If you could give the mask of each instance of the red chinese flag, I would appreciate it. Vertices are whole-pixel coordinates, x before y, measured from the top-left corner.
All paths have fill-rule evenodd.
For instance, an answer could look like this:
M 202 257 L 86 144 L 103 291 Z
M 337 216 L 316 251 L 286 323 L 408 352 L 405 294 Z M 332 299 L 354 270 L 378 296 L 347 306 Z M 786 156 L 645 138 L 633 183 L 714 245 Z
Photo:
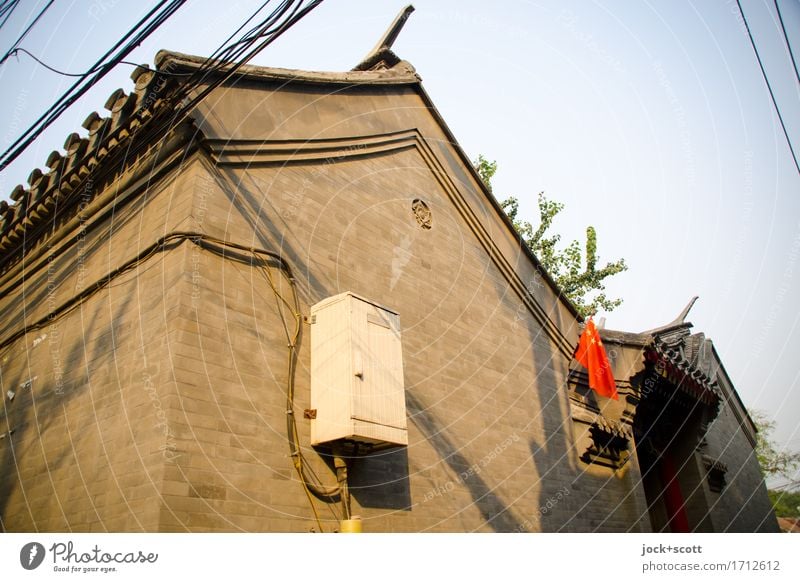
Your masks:
M 592 319 L 590 317 L 580 338 L 574 358 L 588 370 L 590 388 L 594 389 L 600 395 L 618 400 L 618 396 L 612 370 L 603 345 Z

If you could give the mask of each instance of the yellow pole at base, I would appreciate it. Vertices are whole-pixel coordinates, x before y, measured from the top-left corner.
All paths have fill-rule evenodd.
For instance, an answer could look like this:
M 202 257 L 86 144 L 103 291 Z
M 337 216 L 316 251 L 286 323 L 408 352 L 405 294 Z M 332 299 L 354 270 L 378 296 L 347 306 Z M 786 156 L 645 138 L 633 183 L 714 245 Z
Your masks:
M 362 533 L 362 519 L 358 516 L 352 516 L 351 519 L 345 519 L 340 522 L 340 533 Z

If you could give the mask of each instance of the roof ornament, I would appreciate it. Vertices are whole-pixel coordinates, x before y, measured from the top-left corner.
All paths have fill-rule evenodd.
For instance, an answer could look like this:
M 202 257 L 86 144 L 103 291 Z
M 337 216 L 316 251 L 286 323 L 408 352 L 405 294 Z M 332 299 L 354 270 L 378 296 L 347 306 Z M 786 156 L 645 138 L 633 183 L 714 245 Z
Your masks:
M 695 303 L 699 298 L 699 296 L 694 296 L 678 316 L 669 326 L 678 325 L 683 324 L 690 311 Z
M 388 68 L 395 65 L 400 59 L 390 50 L 396 40 L 410 15 L 416 9 L 410 4 L 403 8 L 375 46 L 353 70 L 370 70 L 376 68 Z M 382 63 L 383 67 L 379 67 Z
M 652 335 L 658 333 L 668 332 L 679 328 L 692 327 L 692 325 L 685 322 L 687 316 L 695 303 L 699 298 L 699 296 L 694 296 L 684 308 L 681 312 L 672 322 L 641 333 Z
M 391 25 L 387 30 L 382 38 L 370 52 L 368 56 L 376 53 L 385 48 L 390 50 L 393 45 L 410 15 L 415 9 L 410 3 L 399 13 Z

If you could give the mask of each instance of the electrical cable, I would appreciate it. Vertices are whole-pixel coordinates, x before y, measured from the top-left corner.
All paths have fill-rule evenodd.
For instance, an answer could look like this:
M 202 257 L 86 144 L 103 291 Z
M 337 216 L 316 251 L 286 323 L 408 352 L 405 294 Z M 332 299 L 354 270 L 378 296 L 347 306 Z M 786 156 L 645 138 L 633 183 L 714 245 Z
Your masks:
M 268 5 L 271 0 L 265 0 L 230 36 L 207 58 L 204 64 L 211 64 L 215 59 L 220 59 L 226 50 L 229 50 L 228 43 L 250 22 L 255 18 L 257 14 L 263 10 Z M 242 36 L 245 38 L 261 27 L 264 21 L 263 20 L 249 31 Z M 268 18 L 272 18 L 272 14 L 266 18 Z
M 346 482 L 339 481 L 336 487 L 324 487 L 303 455 L 294 412 L 294 393 L 298 354 L 296 349 L 302 334 L 302 316 L 295 281 L 288 264 L 284 262 L 285 267 L 280 270 L 288 280 L 292 293 L 292 302 L 290 303 L 279 290 L 269 270 L 264 268 L 263 273 L 276 299 L 276 306 L 286 336 L 288 349 L 288 367 L 286 413 L 287 417 L 287 435 L 290 446 L 290 454 L 294 466 L 305 492 L 308 497 L 320 531 L 324 531 L 318 513 L 311 497 L 312 494 L 325 502 L 335 519 L 339 522 L 339 518 L 331 505 L 340 499 L 347 514 L 349 511 L 349 496 L 346 489 Z M 294 332 L 290 332 L 284 313 L 284 306 L 291 311 L 295 324 Z M 313 480 L 308 476 L 307 469 L 313 476 Z
M 125 163 L 126 158 L 134 158 L 171 131 L 189 115 L 191 108 L 182 108 L 183 100 L 188 100 L 190 93 L 204 81 L 206 77 L 229 66 L 233 63 L 214 61 L 214 55 L 229 54 L 230 47 L 223 43 L 197 70 L 188 75 L 189 79 L 185 82 L 165 93 L 165 99 L 169 100 L 159 108 L 163 113 L 156 119 L 148 119 L 146 123 L 139 124 L 129 135 L 129 144 L 121 161 Z M 277 8 L 253 30 L 278 30 L 283 33 L 311 10 L 320 4 L 322 0 L 316 0 L 303 8 L 299 15 L 296 9 L 291 18 L 285 21 L 277 28 L 272 28 L 280 17 L 285 13 L 288 6 L 285 2 Z M 79 177 L 72 191 L 80 190 L 90 178 L 96 179 L 97 175 L 92 173 Z M 241 64 L 252 58 L 274 38 L 267 40 L 254 50 L 247 54 Z M 237 30 L 242 30 L 270 1 L 266 0 Z M 230 71 L 228 76 L 216 80 L 210 84 L 209 89 L 217 87 L 232 76 L 234 72 Z M 182 74 L 158 70 L 157 75 L 187 76 Z M 146 103 L 136 114 L 141 115 L 148 111 Z M 237 55 L 254 44 L 255 38 L 251 40 Z M 208 94 L 206 92 L 193 102 L 193 106 Z M 235 31 L 226 41 L 226 43 L 236 35 Z M 0 171 L 5 166 L 0 165 Z M 106 56 L 112 52 L 113 47 Z
M 294 412 L 294 391 L 298 356 L 297 349 L 302 333 L 302 318 L 295 280 L 288 262 L 279 254 L 269 250 L 246 246 L 194 231 L 175 231 L 161 237 L 135 256 L 85 288 L 81 292 L 59 305 L 46 315 L 29 325 L 24 326 L 0 342 L 0 352 L 29 333 L 50 326 L 76 309 L 93 295 L 111 286 L 113 280 L 134 269 L 157 253 L 187 241 L 221 256 L 225 259 L 232 259 L 230 255 L 212 247 L 215 245 L 248 253 L 263 262 L 263 257 L 277 262 L 292 291 L 291 302 L 279 291 L 265 261 L 261 265 L 270 287 L 276 297 L 278 311 L 286 334 L 288 352 L 286 402 L 287 434 L 292 462 L 308 498 L 318 527 L 323 531 L 321 520 L 312 499 L 312 495 L 330 504 L 343 499 L 341 483 L 331 487 L 322 486 L 315 473 L 311 480 L 306 471 L 308 463 L 302 452 Z M 295 323 L 294 332 L 290 331 L 283 310 L 284 306 L 290 309 Z M 334 518 L 338 520 L 336 513 L 331 509 Z
M 800 176 L 800 165 L 789 137 L 788 132 L 781 113 L 775 98 L 774 93 L 768 78 L 750 28 L 743 10 L 741 4 L 740 0 L 736 0 L 738 7 L 747 31 L 750 42 L 755 54 L 764 80 L 767 86 L 774 108 L 776 112 L 792 157 L 796 170 Z
M 229 67 L 224 67 L 227 74 L 214 82 L 210 83 L 202 92 L 191 100 L 186 106 L 186 114 L 189 111 L 215 89 L 233 77 L 238 70 L 251 59 L 284 33 L 300 19 L 322 2 L 322 0 L 314 0 L 307 5 L 301 8 L 302 2 L 297 5 L 295 12 L 268 37 L 266 38 L 246 55 L 239 60 L 235 62 Z M 257 36 L 252 39 L 251 45 L 256 39 L 260 36 Z
M 294 411 L 294 396 L 296 369 L 298 356 L 297 348 L 302 332 L 302 315 L 299 308 L 299 301 L 293 275 L 287 266 L 284 272 L 292 291 L 292 314 L 295 319 L 295 329 L 291 335 L 279 302 L 278 309 L 286 333 L 289 351 L 288 363 L 289 373 L 287 384 L 287 407 L 286 411 L 287 423 L 287 433 L 290 445 L 290 455 L 303 485 L 307 488 L 317 497 L 329 503 L 338 501 L 342 490 L 340 485 L 332 487 L 325 487 L 311 481 L 306 474 L 305 469 L 306 461 L 301 450 Z M 282 300 L 288 304 L 277 288 L 269 273 L 267 273 L 270 282 L 270 286 L 276 296 L 276 301 Z
M 263 272 L 275 297 L 277 310 L 283 326 L 287 340 L 288 353 L 287 394 L 287 417 L 294 419 L 294 404 L 293 400 L 296 359 L 296 348 L 301 332 L 301 316 L 298 304 L 293 308 L 277 288 L 269 270 L 265 268 Z M 300 453 L 292 456 L 292 461 L 309 502 L 320 532 L 324 531 L 320 518 L 313 501 L 311 489 L 303 475 Z M 295 334 L 290 333 L 283 311 L 282 303 L 290 308 L 295 320 Z M 288 437 L 291 443 L 300 443 L 295 423 L 289 430 Z M 288 274 L 291 285 L 293 280 L 290 273 Z
M 0 17 L 6 16 L 0 24 L 0 29 L 2 29 L 19 3 L 20 0 L 11 0 L 3 3 L 0 7 Z
M 230 79 L 242 65 L 246 63 L 322 2 L 322 0 L 314 0 L 305 6 L 303 1 L 284 0 L 262 23 L 254 28 L 257 32 L 228 46 L 223 44 L 197 70 L 173 96 L 174 118 L 163 126 L 170 129 L 185 118 L 192 109 L 214 89 Z M 15 159 L 68 107 L 100 79 L 167 18 L 183 4 L 186 0 L 174 0 L 163 14 L 136 36 L 110 61 L 104 64 L 109 55 L 129 36 L 152 16 L 167 0 L 163 0 L 90 69 L 98 73 L 84 85 L 80 86 L 82 80 L 77 81 L 68 91 L 19 138 L 0 157 L 0 172 Z M 202 84 L 208 76 L 223 69 L 228 73 L 209 84 L 204 91 L 190 99 L 190 92 Z M 270 0 L 266 0 L 236 31 L 241 31 Z M 244 54 L 265 33 L 271 33 L 256 48 Z M 281 23 L 277 21 L 295 4 L 292 15 Z M 240 49 L 236 49 L 242 42 L 246 43 Z M 235 31 L 228 40 L 236 35 Z
M 130 133 L 129 138 L 131 144 L 124 153 L 125 158 L 135 158 L 153 143 L 160 140 L 164 134 L 168 133 L 179 123 L 186 119 L 194 106 L 208 95 L 210 91 L 229 79 L 235 74 L 235 69 L 230 68 L 233 63 L 214 61 L 210 58 L 186 81 L 173 90 L 165 93 L 165 99 L 169 100 L 160 108 L 163 112 L 159 119 L 151 119 L 141 124 Z M 287 30 L 306 14 L 321 3 L 321 0 L 316 0 L 305 6 L 301 0 L 290 18 L 284 21 L 280 26 L 276 26 L 277 19 L 285 13 L 289 5 L 285 2 L 275 10 L 255 29 L 264 30 L 276 30 L 281 34 Z M 184 101 L 189 99 L 190 93 L 204 81 L 206 77 L 225 68 L 229 74 L 220 77 L 208 84 L 207 90 L 193 100 L 190 107 L 182 107 Z M 270 37 L 248 53 L 239 63 L 235 64 L 237 68 L 252 58 L 276 37 Z M 74 190 L 80 190 L 89 178 L 97 178 L 96 174 L 79 177 L 78 183 L 74 185 Z M 240 31 L 270 0 L 266 0 L 239 29 Z M 230 54 L 228 48 L 223 44 L 213 54 Z M 249 43 L 236 53 L 236 57 L 256 42 L 254 38 Z M 143 107 L 139 113 L 146 112 Z
M 0 17 L 4 15 L 8 11 L 14 9 L 19 0 L 3 0 L 0 4 Z
M 77 81 L 17 139 L 7 148 L 0 159 L 0 172 L 4 169 L 15 159 L 49 126 L 68 108 L 100 80 L 182 6 L 187 0 L 171 0 L 167 6 L 168 0 L 162 0 L 149 12 L 89 69 L 95 74 L 90 78 L 83 77 Z M 110 55 L 119 49 L 113 57 Z
M 51 6 L 55 0 L 50 0 L 12 45 L 10 49 L 0 59 L 0 66 L 4 63 L 10 55 L 10 52 L 18 46 L 31 30 L 39 20 Z
M 181 89 L 180 94 L 174 97 L 174 101 L 183 102 L 193 90 L 201 86 L 211 74 L 222 71 L 226 67 L 230 68 L 240 66 L 250 60 L 259 51 L 252 51 L 250 55 L 242 57 L 247 49 L 251 47 L 260 36 L 260 32 L 268 28 L 286 13 L 293 2 L 284 1 L 254 28 L 255 33 L 249 32 L 237 41 L 227 45 L 236 34 L 231 35 L 220 47 L 199 66 L 195 74 L 195 79 L 190 79 Z M 194 97 L 188 104 L 183 104 L 186 114 L 211 91 L 207 91 Z M 207 88 L 212 90 L 220 85 L 232 75 L 209 84 Z M 257 11 L 261 10 L 269 2 L 265 2 Z M 293 24 L 292 20 L 288 20 L 283 24 Z M 246 24 L 245 22 L 237 31 L 241 30 Z M 183 117 L 176 115 L 176 120 Z
M 284 32 L 288 27 L 292 25 L 309 11 L 321 3 L 321 0 L 316 0 L 305 8 L 300 16 L 296 16 L 291 20 L 286 22 L 280 27 L 280 31 Z M 285 1 L 284 4 L 273 12 L 266 22 L 268 27 L 272 23 L 276 14 L 280 16 L 286 11 L 287 5 Z M 224 63 L 220 64 L 216 64 L 208 70 L 203 72 L 204 75 L 208 74 L 221 68 L 221 67 L 230 65 L 232 63 Z M 181 90 L 177 92 L 179 96 L 183 97 L 195 86 L 191 82 L 188 87 L 181 87 Z M 146 21 L 158 8 L 166 2 L 166 0 L 162 0 L 162 2 L 147 15 L 139 24 Z M 150 133 L 160 133 L 165 129 L 170 129 L 165 127 L 166 123 L 156 127 Z M 238 29 L 240 30 L 254 17 L 252 16 Z M 182 4 L 185 0 L 173 2 L 173 5 Z M 140 147 L 149 147 L 149 143 L 140 144 Z M 120 43 L 116 43 L 118 44 L 108 52 L 107 55 L 111 53 Z M 257 10 L 255 14 L 264 6 L 269 2 L 267 1 Z M 6 344 L 5 340 L 3 343 L 0 343 L 0 350 Z M 247 57 L 251 59 L 256 51 L 254 51 Z M 170 124 L 170 128 L 174 125 L 174 121 Z M 225 47 L 221 47 L 217 52 L 219 52 Z M 222 83 L 221 82 L 213 84 L 215 86 Z M 86 178 L 84 178 L 81 183 L 85 182 Z M 229 78 L 230 74 L 224 78 Z M 160 70 L 157 74 L 161 74 Z M 180 117 L 182 118 L 186 116 L 185 115 Z M 259 47 L 259 50 L 263 47 Z M 176 5 L 175 9 L 177 9 Z
M 70 73 L 64 72 L 53 67 L 44 62 L 29 51 L 21 47 L 12 50 L 10 56 L 17 56 L 17 53 L 21 52 L 27 55 L 40 65 L 54 73 L 64 76 L 71 77 L 85 77 L 99 70 L 99 67 L 82 73 Z M 116 64 L 130 65 L 128 66 L 140 67 L 148 71 L 161 74 L 166 76 L 183 77 L 189 77 L 194 73 L 172 73 L 154 70 L 148 67 L 148 66 L 133 62 L 121 60 Z
M 773 0 L 774 5 L 778 15 L 779 21 L 785 42 L 794 70 L 796 79 L 800 84 L 800 74 L 798 74 L 798 68 L 787 33 L 784 23 L 779 5 L 778 0 Z
M 280 24 L 276 22 L 296 3 L 286 0 L 254 29 L 255 33 L 247 33 L 245 37 L 227 46 L 221 46 L 197 68 L 194 79 L 190 79 L 169 97 L 174 105 L 166 108 L 175 112 L 173 117 L 165 126 L 172 127 L 187 117 L 190 111 L 212 91 L 233 77 L 241 66 L 245 64 L 314 8 L 320 4 L 322 0 L 315 0 L 304 6 L 302 1 L 296 4 L 292 14 Z M 190 97 L 192 91 L 206 83 L 206 79 L 217 72 L 227 73 L 212 81 L 197 95 Z M 267 32 L 272 34 L 247 54 L 248 49 Z M 265 2 L 255 13 L 259 11 L 269 2 Z M 226 42 L 230 41 L 234 33 Z M 238 29 L 245 27 L 246 23 Z
M 170 243 L 188 240 L 200 246 L 203 241 L 232 248 L 238 250 L 267 256 L 277 261 L 287 269 L 288 265 L 278 253 L 237 244 L 210 236 L 203 233 L 190 231 L 175 231 L 160 238 L 135 256 L 93 283 L 89 285 L 79 293 L 52 310 L 49 314 L 15 332 L 0 342 L 0 351 L 21 337 L 32 331 L 47 327 L 51 322 L 56 321 L 75 309 L 78 305 L 97 292 L 108 286 L 112 280 L 134 268 L 139 264 L 165 248 Z

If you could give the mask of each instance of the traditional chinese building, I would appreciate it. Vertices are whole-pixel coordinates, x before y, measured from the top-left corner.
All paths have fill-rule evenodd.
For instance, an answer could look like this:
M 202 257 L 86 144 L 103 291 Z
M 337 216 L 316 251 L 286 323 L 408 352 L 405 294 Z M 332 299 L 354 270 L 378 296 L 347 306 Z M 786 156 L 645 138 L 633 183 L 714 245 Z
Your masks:
M 710 340 L 691 332 L 685 311 L 674 323 L 642 334 L 601 330 L 620 394 L 618 402 L 595 396 L 572 356 L 582 328 L 581 318 L 521 240 L 429 98 L 414 68 L 390 50 L 396 27 L 350 72 L 326 73 L 213 63 L 201 58 L 161 51 L 154 69 L 139 67 L 132 75 L 134 87 L 110 95 L 104 116 L 93 112 L 59 150 L 0 206 L 0 377 L 5 400 L 0 418 L 0 518 L 3 531 L 296 531 L 348 529 L 371 531 L 778 531 L 754 453 L 755 429 Z

